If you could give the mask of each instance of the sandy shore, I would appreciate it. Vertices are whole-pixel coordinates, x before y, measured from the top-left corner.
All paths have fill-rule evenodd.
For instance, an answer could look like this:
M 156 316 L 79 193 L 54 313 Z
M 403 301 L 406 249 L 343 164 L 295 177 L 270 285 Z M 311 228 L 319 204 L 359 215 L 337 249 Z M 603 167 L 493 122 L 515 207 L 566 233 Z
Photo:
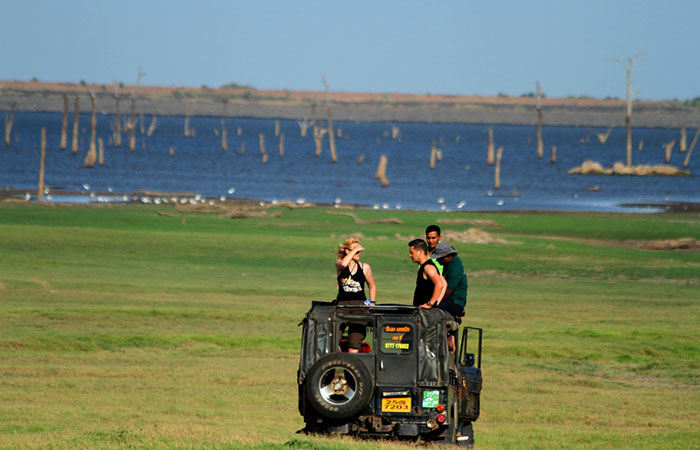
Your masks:
M 64 96 L 69 97 L 69 111 L 73 111 L 73 99 L 78 96 L 81 112 L 88 112 L 90 107 L 90 91 L 96 96 L 99 112 L 110 115 L 116 111 L 115 95 L 120 95 L 120 114 L 128 114 L 131 96 L 136 99 L 135 108 L 137 114 L 220 116 L 223 111 L 223 100 L 227 100 L 226 117 L 278 118 L 283 119 L 326 118 L 326 111 L 323 92 L 299 91 L 264 91 L 252 89 L 223 89 L 141 86 L 84 85 L 71 83 L 55 83 L 2 81 L 3 88 L 0 94 L 0 109 L 7 111 L 14 102 L 17 111 L 63 112 Z M 364 121 L 471 123 L 536 125 L 537 117 L 534 97 L 494 97 L 357 93 L 331 92 L 328 96 L 334 120 Z M 620 100 L 603 100 L 587 98 L 573 99 L 544 98 L 542 106 L 544 124 L 605 127 L 623 127 L 625 118 L 625 102 Z M 679 128 L 684 122 L 689 129 L 700 127 L 700 107 L 694 107 L 675 101 L 635 101 L 632 123 L 636 127 L 664 127 Z

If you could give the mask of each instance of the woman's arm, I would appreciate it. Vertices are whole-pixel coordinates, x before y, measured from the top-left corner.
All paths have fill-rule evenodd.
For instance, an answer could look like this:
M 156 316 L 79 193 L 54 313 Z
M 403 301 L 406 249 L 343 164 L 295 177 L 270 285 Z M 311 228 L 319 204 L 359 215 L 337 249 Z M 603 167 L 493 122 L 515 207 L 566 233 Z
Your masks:
M 339 274 L 345 267 L 349 265 L 355 254 L 364 250 L 364 247 L 358 246 L 348 252 L 343 258 L 336 261 L 336 268 Z
M 363 271 L 365 275 L 369 289 L 369 297 L 372 301 L 376 303 L 376 286 L 371 269 L 369 264 L 363 263 Z

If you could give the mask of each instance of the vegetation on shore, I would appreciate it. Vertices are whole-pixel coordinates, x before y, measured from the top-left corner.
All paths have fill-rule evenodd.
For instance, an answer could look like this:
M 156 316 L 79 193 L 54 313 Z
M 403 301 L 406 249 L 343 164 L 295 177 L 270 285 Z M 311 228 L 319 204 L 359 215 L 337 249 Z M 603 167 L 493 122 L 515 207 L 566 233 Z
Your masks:
M 362 225 L 347 216 L 327 214 L 328 208 L 281 208 L 269 217 L 229 219 L 205 212 L 179 212 L 167 206 L 124 205 L 59 207 L 0 202 L 0 441 L 4 448 L 89 448 L 330 449 L 412 448 L 414 444 L 317 437 L 294 434 L 303 425 L 296 408 L 296 371 L 300 331 L 297 325 L 312 301 L 334 298 L 334 248 L 345 235 L 359 233 L 378 286 L 378 302 L 410 303 L 416 268 L 407 258 L 407 237 L 421 235 L 427 224 L 447 219 L 442 229 L 458 232 L 477 226 L 509 244 L 452 243 L 459 251 L 469 275 L 468 324 L 485 328 L 482 418 L 475 425 L 477 448 L 690 448 L 698 444 L 697 406 L 700 402 L 700 304 L 700 251 L 642 251 L 627 242 L 700 237 L 698 214 L 462 213 L 354 210 Z

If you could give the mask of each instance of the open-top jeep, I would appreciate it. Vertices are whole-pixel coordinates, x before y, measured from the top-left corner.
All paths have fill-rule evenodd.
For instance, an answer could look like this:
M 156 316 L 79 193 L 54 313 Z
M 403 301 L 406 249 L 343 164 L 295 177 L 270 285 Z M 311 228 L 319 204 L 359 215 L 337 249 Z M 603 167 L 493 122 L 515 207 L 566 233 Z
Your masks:
M 450 315 L 439 309 L 427 309 L 395 304 L 368 307 L 356 306 L 338 306 L 330 302 L 314 302 L 304 319 L 298 380 L 299 392 L 299 410 L 306 424 L 305 432 L 350 434 L 364 436 L 409 438 L 465 445 L 473 444 L 472 422 L 478 418 L 480 410 L 482 329 L 465 326 L 455 352 L 448 351 L 448 335 L 457 333 L 458 326 Z M 360 353 L 347 353 L 347 335 L 350 324 L 366 326 L 367 334 Z

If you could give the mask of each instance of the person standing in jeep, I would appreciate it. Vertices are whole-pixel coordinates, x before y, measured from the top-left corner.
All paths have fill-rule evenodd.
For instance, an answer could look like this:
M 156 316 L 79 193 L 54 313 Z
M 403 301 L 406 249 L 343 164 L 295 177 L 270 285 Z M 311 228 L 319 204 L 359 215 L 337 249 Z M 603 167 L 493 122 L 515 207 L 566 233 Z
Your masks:
M 439 274 L 438 270 L 433 261 L 427 254 L 428 250 L 426 242 L 421 239 L 415 239 L 408 243 L 409 249 L 409 255 L 412 261 L 420 266 L 417 274 L 416 285 L 412 305 L 428 309 L 438 306 L 444 295 L 447 284 L 444 278 Z
M 338 290 L 336 301 L 338 305 L 363 305 L 367 306 L 374 305 L 376 294 L 376 287 L 370 265 L 359 261 L 361 253 L 364 249 L 357 238 L 350 238 L 338 246 L 336 265 Z M 350 323 L 349 327 L 348 340 L 348 353 L 359 353 L 366 334 L 366 325 L 359 323 Z M 365 283 L 369 289 L 369 299 L 365 293 Z

